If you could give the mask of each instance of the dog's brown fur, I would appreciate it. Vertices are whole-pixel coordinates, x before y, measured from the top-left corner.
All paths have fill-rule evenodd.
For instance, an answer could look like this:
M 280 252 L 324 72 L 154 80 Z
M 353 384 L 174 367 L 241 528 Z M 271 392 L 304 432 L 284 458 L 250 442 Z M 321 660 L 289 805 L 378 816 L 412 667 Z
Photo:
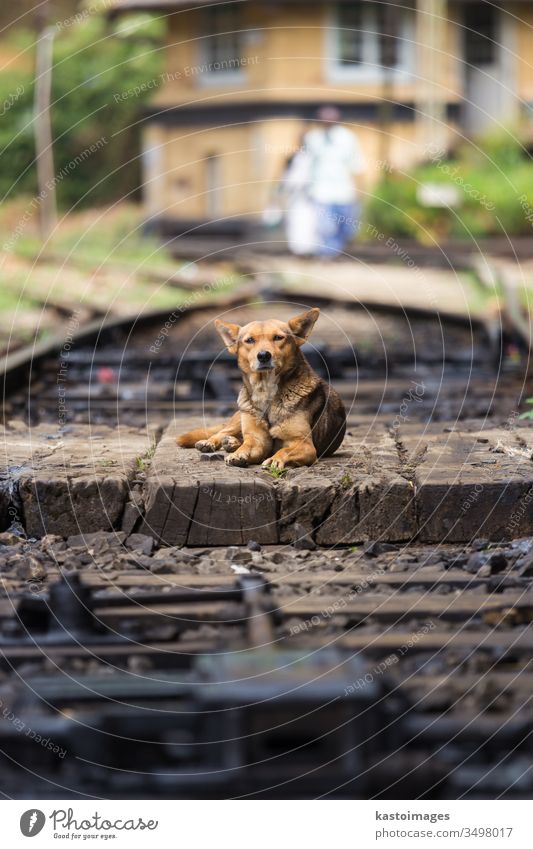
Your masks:
M 237 355 L 238 364 L 243 376 L 243 385 L 238 400 L 238 410 L 225 425 L 196 429 L 177 438 L 178 445 L 185 448 L 195 447 L 202 452 L 212 452 L 223 448 L 228 454 L 226 461 L 229 465 L 244 466 L 260 463 L 280 470 L 286 467 L 311 465 L 320 457 L 332 455 L 340 446 L 345 435 L 346 413 L 340 396 L 312 370 L 300 349 L 309 336 L 320 312 L 316 308 L 299 315 L 285 323 L 277 320 L 249 323 L 243 327 L 216 320 L 215 325 L 229 351 Z M 267 364 L 261 362 L 257 355 L 268 359 Z

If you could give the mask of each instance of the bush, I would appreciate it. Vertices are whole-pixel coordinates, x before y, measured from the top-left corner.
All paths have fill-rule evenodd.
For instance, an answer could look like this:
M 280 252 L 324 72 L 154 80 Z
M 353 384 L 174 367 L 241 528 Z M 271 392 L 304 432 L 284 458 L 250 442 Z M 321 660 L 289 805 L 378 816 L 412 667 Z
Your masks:
M 530 159 L 518 140 L 510 134 L 499 133 L 487 136 L 478 146 L 464 145 L 449 159 L 437 158 L 414 169 L 410 175 L 388 174 L 380 181 L 366 207 L 365 216 L 369 224 L 389 235 L 415 238 L 425 243 L 448 238 L 467 238 L 506 234 L 513 235 L 532 234 L 533 206 L 533 170 Z M 427 183 L 454 185 L 460 194 L 461 204 L 454 209 L 422 206 L 417 195 L 419 187 Z
M 158 77 L 161 53 L 154 49 L 154 36 L 159 35 L 159 25 L 146 22 L 134 38 L 118 37 L 109 31 L 104 19 L 93 17 L 59 32 L 55 38 L 52 92 L 52 123 L 54 142 L 54 167 L 57 183 L 58 204 L 65 209 L 79 202 L 83 206 L 105 203 L 138 191 L 140 183 L 140 131 L 138 122 L 144 104 L 154 89 L 116 102 L 112 96 Z M 0 113 L 4 102 L 8 107 L 0 123 L 0 197 L 12 197 L 18 194 L 35 194 L 37 189 L 34 146 L 33 115 L 34 86 L 32 76 L 20 72 L 16 74 L 0 74 Z M 30 45 L 34 38 L 28 33 L 25 37 Z

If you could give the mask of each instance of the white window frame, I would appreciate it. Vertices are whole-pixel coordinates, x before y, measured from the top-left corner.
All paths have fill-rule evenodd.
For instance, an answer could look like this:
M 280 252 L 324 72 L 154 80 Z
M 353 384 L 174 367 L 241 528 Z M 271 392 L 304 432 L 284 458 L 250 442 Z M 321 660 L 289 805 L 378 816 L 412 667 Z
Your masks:
M 359 64 L 345 65 L 340 62 L 340 32 L 339 11 L 341 4 L 336 2 L 327 7 L 325 35 L 325 63 L 326 79 L 331 82 L 356 81 L 373 83 L 382 81 L 385 73 L 383 66 L 379 62 L 377 24 L 374 8 L 369 3 L 363 3 L 363 29 L 367 34 L 363 44 L 363 62 Z M 388 70 L 397 79 L 407 79 L 413 75 L 416 67 L 415 20 L 414 9 L 404 7 L 398 12 L 401 14 L 400 31 L 397 48 L 398 64 Z
M 241 49 L 241 55 L 233 58 L 239 59 L 239 65 L 237 68 L 228 70 L 209 70 L 201 71 L 194 76 L 199 86 L 206 87 L 217 87 L 232 86 L 236 84 L 240 84 L 245 80 L 246 76 L 245 70 L 246 64 L 240 64 L 246 58 L 244 54 L 245 42 L 244 32 L 240 31 Z M 211 64 L 211 58 L 208 47 L 209 43 L 209 37 L 204 29 L 199 40 L 197 54 L 199 67 Z M 205 27 L 205 19 L 206 15 L 205 10 L 199 10 L 200 19 L 202 28 Z M 212 34 L 211 37 L 218 35 L 224 35 L 223 31 L 222 33 Z M 239 17 L 240 8 L 237 13 Z

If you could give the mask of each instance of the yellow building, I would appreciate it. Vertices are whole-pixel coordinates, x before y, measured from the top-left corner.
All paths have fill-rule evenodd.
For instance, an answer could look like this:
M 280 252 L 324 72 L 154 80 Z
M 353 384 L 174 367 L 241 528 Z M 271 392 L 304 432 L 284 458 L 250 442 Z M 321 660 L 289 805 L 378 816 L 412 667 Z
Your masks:
M 321 104 L 335 104 L 342 110 L 343 122 L 357 134 L 368 162 L 369 180 L 376 179 L 385 163 L 404 169 L 428 155 L 429 146 L 448 147 L 463 136 L 477 134 L 491 125 L 508 125 L 518 120 L 533 102 L 533 68 L 529 61 L 533 44 L 533 2 L 498 3 L 445 0 L 404 0 L 400 3 L 354 0 L 313 2 L 301 0 L 234 0 L 231 4 L 193 0 L 114 0 L 112 15 L 149 9 L 169 18 L 162 78 L 145 82 L 154 93 L 144 129 L 143 166 L 146 219 L 151 225 L 181 233 L 209 221 L 211 231 L 239 231 L 260 216 L 291 152 L 295 150 Z M 115 97 L 133 96 L 126 90 Z

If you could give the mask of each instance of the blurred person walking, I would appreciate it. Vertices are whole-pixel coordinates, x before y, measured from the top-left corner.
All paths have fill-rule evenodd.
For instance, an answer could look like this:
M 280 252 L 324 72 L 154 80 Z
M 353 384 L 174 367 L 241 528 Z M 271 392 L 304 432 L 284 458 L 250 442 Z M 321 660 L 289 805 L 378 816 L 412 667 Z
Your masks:
M 315 205 L 317 220 L 317 243 L 315 253 L 325 257 L 333 257 L 343 252 L 347 244 L 357 232 L 359 226 L 360 206 L 357 200 L 355 178 L 361 176 L 366 170 L 366 165 L 362 151 L 357 139 L 351 131 L 340 123 L 340 112 L 335 106 L 324 106 L 319 111 L 317 116 L 322 126 L 308 132 L 305 138 L 305 145 L 310 158 L 309 173 L 309 194 Z
M 315 205 L 310 196 L 310 184 L 312 159 L 303 140 L 301 146 L 288 160 L 282 180 L 282 185 L 286 203 L 285 220 L 286 237 L 290 251 L 295 255 L 306 256 L 313 255 L 317 248 L 317 213 Z

